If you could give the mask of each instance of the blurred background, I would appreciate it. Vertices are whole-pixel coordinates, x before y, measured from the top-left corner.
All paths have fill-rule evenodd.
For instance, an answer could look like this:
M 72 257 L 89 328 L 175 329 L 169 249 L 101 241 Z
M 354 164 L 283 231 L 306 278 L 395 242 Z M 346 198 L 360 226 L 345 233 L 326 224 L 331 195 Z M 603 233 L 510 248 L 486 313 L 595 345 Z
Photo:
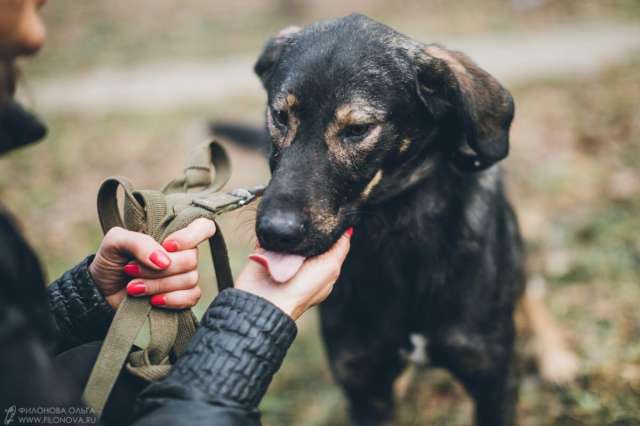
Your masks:
M 47 3 L 43 13 L 50 32 L 48 42 L 37 58 L 23 63 L 21 96 L 50 124 L 47 141 L 0 159 L 0 197 L 17 215 L 52 279 L 96 249 L 101 237 L 95 209 L 96 190 L 108 175 L 126 175 L 140 188 L 158 188 L 181 172 L 189 147 L 206 139 L 208 120 L 230 120 L 260 125 L 265 97 L 251 69 L 266 39 L 284 27 L 360 11 L 422 41 L 441 43 L 466 52 L 513 92 L 518 110 L 512 131 L 512 152 L 505 162 L 509 191 L 520 218 L 529 251 L 529 271 L 547 282 L 545 298 L 581 358 L 581 368 L 576 382 L 562 386 L 543 384 L 531 363 L 528 338 L 520 338 L 522 381 L 519 414 L 521 425 L 640 425 L 640 145 L 640 0 L 400 0 L 248 0 L 238 1 L 188 0 L 112 0 L 105 2 L 58 0 Z M 329 374 L 317 328 L 316 312 L 310 312 L 300 323 L 300 334 L 261 406 L 266 425 L 346 425 L 345 402 Z M 462 388 L 441 370 L 420 371 L 412 392 L 399 404 L 399 425 L 469 425 L 472 407 Z M 253 245 L 253 208 L 226 215 L 221 225 L 231 249 L 234 269 L 241 267 Z M 268 181 L 267 163 L 259 155 L 230 146 L 234 170 L 231 186 L 251 185 Z M 215 294 L 208 254 L 202 252 L 204 297 L 200 313 Z

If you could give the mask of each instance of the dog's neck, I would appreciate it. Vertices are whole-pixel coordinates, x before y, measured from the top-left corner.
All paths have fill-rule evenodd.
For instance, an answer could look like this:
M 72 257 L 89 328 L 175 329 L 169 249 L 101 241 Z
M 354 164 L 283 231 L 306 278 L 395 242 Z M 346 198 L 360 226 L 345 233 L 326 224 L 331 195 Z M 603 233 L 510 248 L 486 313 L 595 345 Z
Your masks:
M 403 237 L 409 242 L 413 240 L 423 245 L 426 239 L 437 241 L 439 235 L 466 229 L 473 219 L 469 213 L 477 200 L 471 195 L 478 190 L 495 193 L 500 190 L 499 168 L 495 167 L 479 173 L 471 173 L 461 172 L 444 163 L 439 163 L 430 174 L 414 185 L 380 203 L 370 204 L 363 206 L 356 229 L 364 231 L 374 248 L 377 242 L 383 244 L 388 238 Z

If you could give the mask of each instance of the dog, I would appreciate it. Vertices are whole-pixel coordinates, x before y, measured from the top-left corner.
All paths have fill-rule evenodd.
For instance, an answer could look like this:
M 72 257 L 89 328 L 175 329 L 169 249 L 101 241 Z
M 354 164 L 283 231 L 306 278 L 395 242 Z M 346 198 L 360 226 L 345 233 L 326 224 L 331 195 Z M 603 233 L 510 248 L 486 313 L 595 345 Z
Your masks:
M 516 216 L 505 194 L 500 163 L 509 153 L 509 128 L 514 116 L 514 102 L 508 90 L 465 55 L 436 44 L 423 44 L 365 16 L 357 14 L 321 22 L 303 28 L 289 27 L 268 41 L 254 68 L 268 95 L 265 138 L 272 177 L 257 210 L 256 236 L 265 250 L 309 256 L 325 252 L 351 225 L 355 228 L 352 247 L 331 296 L 320 306 L 322 332 L 332 373 L 348 398 L 350 419 L 354 425 L 378 425 L 392 422 L 394 407 L 393 384 L 405 365 L 413 334 L 425 339 L 429 365 L 447 368 L 463 384 L 475 403 L 475 424 L 482 426 L 515 425 L 518 383 L 514 360 L 514 310 L 526 289 L 525 254 Z M 218 126 L 214 129 L 239 140 L 245 135 L 238 127 Z

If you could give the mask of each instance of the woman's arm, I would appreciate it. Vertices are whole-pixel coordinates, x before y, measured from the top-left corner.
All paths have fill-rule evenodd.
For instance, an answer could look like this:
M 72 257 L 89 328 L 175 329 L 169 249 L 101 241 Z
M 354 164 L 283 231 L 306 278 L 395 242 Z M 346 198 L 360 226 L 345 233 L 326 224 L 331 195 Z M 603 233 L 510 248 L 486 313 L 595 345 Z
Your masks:
M 239 424 L 256 425 L 260 423 L 257 407 L 271 381 L 273 374 L 278 370 L 287 351 L 297 333 L 295 322 L 277 307 L 261 297 L 236 289 L 227 289 L 216 298 L 202 320 L 201 325 L 185 353 L 178 361 L 165 379 L 149 386 L 140 396 L 137 415 L 140 419 L 136 425 L 155 425 L 183 423 L 192 425 L 205 424 Z
M 54 349 L 54 353 L 59 353 L 69 348 L 80 344 L 103 339 L 109 327 L 115 311 L 108 303 L 99 290 L 88 269 L 95 256 L 89 256 L 49 285 L 47 289 L 48 302 L 58 333 L 58 337 Z
M 261 266 L 252 262 L 247 265 L 235 284 L 236 288 L 222 291 L 208 309 L 197 332 L 184 354 L 178 360 L 166 378 L 149 386 L 138 398 L 136 425 L 171 425 L 179 423 L 193 425 L 260 425 L 258 406 L 297 332 L 294 320 L 312 306 L 321 302 L 329 295 L 349 249 L 349 234 L 345 234 L 329 251 L 317 257 L 306 260 L 299 272 L 287 283 L 275 283 Z

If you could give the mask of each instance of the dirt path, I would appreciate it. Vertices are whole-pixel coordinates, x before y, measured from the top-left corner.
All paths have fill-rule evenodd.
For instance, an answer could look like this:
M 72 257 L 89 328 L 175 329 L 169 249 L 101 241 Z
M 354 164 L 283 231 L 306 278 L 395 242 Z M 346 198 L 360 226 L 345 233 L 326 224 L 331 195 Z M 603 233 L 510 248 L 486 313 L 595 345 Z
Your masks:
M 33 92 L 38 94 L 36 101 L 38 108 L 46 112 L 78 112 L 99 114 L 111 111 L 142 111 L 149 112 L 197 106 L 205 107 L 235 96 L 261 96 L 260 85 L 252 73 L 252 67 L 258 52 L 254 52 L 246 56 L 227 58 L 218 62 L 156 63 L 134 68 L 100 69 L 81 75 L 71 75 L 32 82 Z M 441 39 L 443 44 L 466 52 L 485 68 L 507 83 L 538 77 L 593 73 L 605 66 L 621 60 L 632 53 L 640 51 L 640 26 L 606 23 L 567 26 L 536 33 L 515 33 L 477 36 L 465 39 Z M 420 38 L 426 40 L 433 39 L 426 36 Z

